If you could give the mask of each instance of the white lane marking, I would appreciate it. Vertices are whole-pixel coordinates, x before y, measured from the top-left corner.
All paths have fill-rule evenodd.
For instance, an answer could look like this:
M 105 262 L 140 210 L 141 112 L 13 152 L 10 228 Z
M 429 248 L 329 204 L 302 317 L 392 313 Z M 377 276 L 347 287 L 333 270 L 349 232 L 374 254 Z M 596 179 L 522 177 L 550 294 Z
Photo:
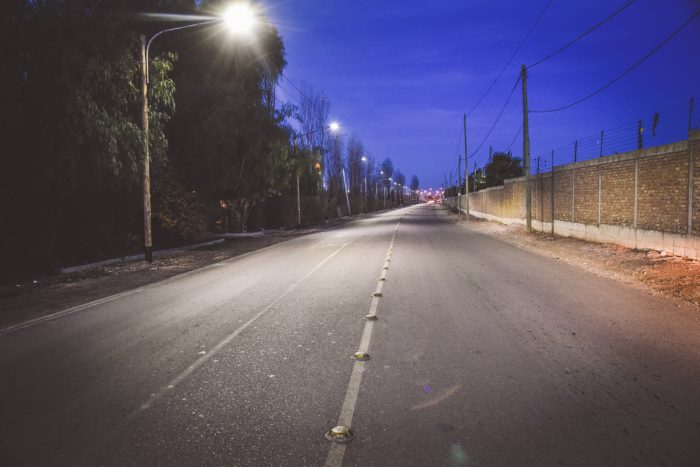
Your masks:
M 92 308 L 101 304 L 109 302 L 180 279 L 229 263 L 233 263 L 248 256 L 281 246 L 289 242 L 305 237 L 333 231 L 357 222 L 370 221 L 377 217 L 389 216 L 396 213 L 390 212 L 381 213 L 375 214 L 368 218 L 356 219 L 347 223 L 332 227 L 324 231 L 309 232 L 309 234 L 283 241 L 282 242 L 249 252 L 189 271 L 173 276 L 163 280 L 113 295 L 82 304 L 66 309 L 29 320 L 1 329 L 0 330 L 0 336 L 15 331 L 73 314 L 80 311 Z
M 337 424 L 342 426 L 351 427 L 355 409 L 359 393 L 362 376 L 366 362 L 362 361 L 356 360 L 353 366 L 345 397 L 342 405 Z M 325 465 L 327 467 L 338 467 L 342 466 L 346 445 L 344 444 L 332 443 L 330 447 L 328 456 Z M 369 349 L 372 334 L 375 321 L 368 320 L 365 324 L 360 343 L 357 351 L 367 353 Z M 385 279 L 388 267 L 388 259 L 391 255 L 391 251 L 394 245 L 399 227 L 401 218 L 399 218 L 394 231 L 387 255 L 387 259 L 382 270 L 382 274 L 378 282 L 375 293 L 381 293 L 384 281 L 380 279 Z M 374 297 L 371 303 L 368 316 L 376 316 L 379 301 L 379 297 Z
M 143 404 L 128 417 L 131 418 L 137 414 L 142 410 L 148 409 L 155 402 L 172 389 L 219 352 L 222 348 L 228 344 L 248 327 L 264 314 L 276 305 L 297 287 L 317 271 L 343 249 L 355 240 L 351 240 L 341 246 L 325 258 L 313 268 L 304 276 L 288 288 L 272 302 L 216 345 L 206 354 L 196 360 L 187 368 L 167 385 L 154 394 Z
M 0 330 L 0 335 L 5 334 L 73 314 L 80 311 L 84 310 L 131 295 L 163 285 L 216 267 L 234 263 L 248 256 L 281 246 L 295 238 L 236 256 L 189 271 L 152 283 L 133 289 L 92 301 L 33 319 L 10 326 Z

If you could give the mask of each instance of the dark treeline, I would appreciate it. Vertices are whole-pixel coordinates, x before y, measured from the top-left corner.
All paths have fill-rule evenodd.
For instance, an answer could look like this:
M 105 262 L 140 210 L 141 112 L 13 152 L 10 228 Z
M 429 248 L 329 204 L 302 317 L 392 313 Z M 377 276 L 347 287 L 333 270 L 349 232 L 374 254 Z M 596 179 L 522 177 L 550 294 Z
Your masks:
M 61 266 L 139 252 L 143 243 L 141 93 L 139 37 L 193 21 L 176 21 L 168 14 L 219 15 L 225 2 L 182 0 L 6 0 L 0 10 L 0 77 L 2 156 L 0 185 L 3 213 L 0 279 L 7 280 L 31 273 L 52 271 Z M 156 40 L 150 52 L 149 123 L 155 248 L 193 240 L 204 233 L 296 225 L 296 181 L 300 188 L 305 223 L 336 215 L 338 207 L 344 208 L 344 184 L 348 184 L 353 211 L 379 208 L 376 199 L 386 187 L 390 203 L 400 197 L 364 157 L 361 141 L 326 134 L 329 101 L 307 102 L 313 109 L 277 105 L 274 91 L 285 66 L 284 44 L 276 29 L 262 17 L 253 39 L 234 38 L 219 24 L 166 35 Z M 288 120 L 295 118 L 301 130 L 293 130 Z M 369 206 L 367 195 L 373 193 L 373 206 Z
M 524 174 L 523 170 L 522 159 L 513 156 L 511 152 L 495 152 L 490 156 L 487 164 L 482 168 L 474 167 L 473 171 L 468 175 L 469 192 L 474 192 L 486 188 L 503 185 L 504 180 L 519 177 Z M 451 197 L 457 195 L 458 189 L 456 184 L 450 184 L 445 191 L 445 196 Z M 464 180 L 462 180 L 459 189 L 460 194 L 465 194 L 465 189 Z
M 135 14 L 141 12 L 205 14 L 217 12 L 217 1 L 197 6 L 191 1 L 15 1 L 2 8 L 2 67 L 0 78 L 3 160 L 2 192 L 4 219 L 2 250 L 3 274 L 48 270 L 63 265 L 139 251 L 142 240 L 142 151 L 139 35 L 185 24 Z M 220 25 L 165 36 L 154 43 L 150 56 L 150 146 L 152 165 L 154 237 L 160 246 L 196 237 L 217 216 L 218 200 L 263 195 L 273 186 L 278 186 L 288 155 L 283 117 L 274 105 L 274 85 L 285 65 L 283 44 L 275 29 L 264 23 L 257 28 L 255 42 L 234 41 Z

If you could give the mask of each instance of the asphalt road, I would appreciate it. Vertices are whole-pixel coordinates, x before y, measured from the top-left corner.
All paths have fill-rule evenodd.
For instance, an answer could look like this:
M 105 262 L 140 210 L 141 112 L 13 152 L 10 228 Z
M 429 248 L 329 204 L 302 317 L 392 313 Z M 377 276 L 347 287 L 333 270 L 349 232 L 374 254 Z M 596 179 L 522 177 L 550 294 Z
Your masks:
M 627 285 L 601 278 L 557 260 L 541 256 L 451 223 L 435 206 L 416 206 L 357 221 L 338 229 L 302 237 L 0 335 L 0 465 L 343 465 L 377 466 L 496 465 L 699 465 L 700 455 L 700 317 Z M 340 421 L 350 423 L 357 437 L 347 446 L 329 442 L 323 434 Z M 357 349 L 368 351 L 372 359 L 363 363 L 350 358 Z M 377 321 L 362 320 L 376 311 Z

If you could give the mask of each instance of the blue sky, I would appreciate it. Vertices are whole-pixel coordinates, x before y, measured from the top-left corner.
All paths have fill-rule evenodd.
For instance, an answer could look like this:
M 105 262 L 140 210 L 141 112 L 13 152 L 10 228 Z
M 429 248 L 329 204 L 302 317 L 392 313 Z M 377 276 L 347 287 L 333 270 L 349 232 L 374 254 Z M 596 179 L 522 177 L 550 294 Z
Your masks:
M 265 0 L 264 5 L 285 40 L 288 64 L 285 74 L 296 86 L 306 82 L 330 98 L 332 118 L 339 120 L 347 132 L 359 136 L 369 154 L 380 160 L 388 156 L 407 177 L 417 174 L 423 187 L 440 186 L 444 175 L 456 170 L 463 113 L 471 108 L 499 72 L 549 0 L 394 1 L 336 0 Z M 696 97 L 696 123 L 700 112 L 700 16 L 631 74 L 596 97 L 567 110 L 549 114 L 531 114 L 530 125 L 533 157 L 563 146 L 571 146 L 574 140 L 644 119 L 659 111 L 661 122 L 677 127 L 680 140 L 687 126 L 688 97 Z M 647 53 L 700 7 L 698 0 L 638 0 L 617 17 L 558 56 L 530 70 L 528 78 L 530 109 L 555 107 L 577 100 L 609 81 Z M 627 0 L 589 0 L 585 2 L 554 0 L 527 41 L 491 92 L 467 120 L 469 153 L 476 149 L 497 116 L 518 75 L 521 63 L 530 64 L 572 39 L 622 5 Z M 504 150 L 513 140 L 522 122 L 521 93 L 519 87 L 491 136 L 472 160 L 481 166 L 488 160 L 489 145 Z M 522 143 L 519 136 L 511 148 L 515 156 L 522 156 Z M 295 89 L 283 80 L 281 85 L 293 93 Z M 293 99 L 280 90 L 280 99 Z

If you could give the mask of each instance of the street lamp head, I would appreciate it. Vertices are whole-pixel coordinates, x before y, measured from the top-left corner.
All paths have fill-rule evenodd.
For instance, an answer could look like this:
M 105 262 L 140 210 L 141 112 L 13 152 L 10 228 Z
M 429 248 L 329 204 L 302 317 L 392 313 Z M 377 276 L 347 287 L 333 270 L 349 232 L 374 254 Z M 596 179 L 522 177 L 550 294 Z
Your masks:
M 340 127 L 339 123 L 335 121 L 334 121 L 329 124 L 329 128 L 333 133 L 337 133 L 339 131 Z
M 368 157 L 362 156 L 362 159 L 361 157 L 362 162 L 367 162 L 368 159 L 366 158 Z
M 248 3 L 242 2 L 232 4 L 226 11 L 223 16 L 224 21 L 232 34 L 242 36 L 250 35 L 253 31 L 257 23 L 256 13 Z

